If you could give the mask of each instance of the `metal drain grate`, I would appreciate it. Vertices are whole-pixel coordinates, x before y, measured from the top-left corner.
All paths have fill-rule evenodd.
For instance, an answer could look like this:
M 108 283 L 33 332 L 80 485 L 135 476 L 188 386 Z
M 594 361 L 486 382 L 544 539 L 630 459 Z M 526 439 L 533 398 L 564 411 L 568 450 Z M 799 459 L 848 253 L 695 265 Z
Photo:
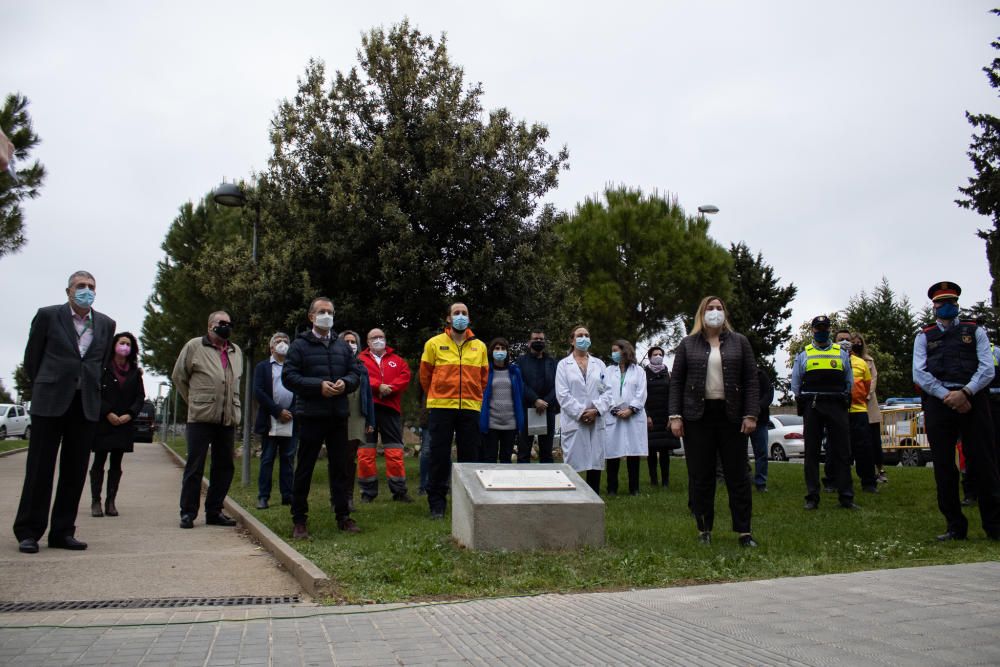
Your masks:
M 300 595 L 292 596 L 261 596 L 162 598 L 85 601 L 14 602 L 0 602 L 0 613 L 17 613 L 21 612 L 110 609 L 177 608 L 200 606 L 249 606 L 291 604 L 301 602 Z

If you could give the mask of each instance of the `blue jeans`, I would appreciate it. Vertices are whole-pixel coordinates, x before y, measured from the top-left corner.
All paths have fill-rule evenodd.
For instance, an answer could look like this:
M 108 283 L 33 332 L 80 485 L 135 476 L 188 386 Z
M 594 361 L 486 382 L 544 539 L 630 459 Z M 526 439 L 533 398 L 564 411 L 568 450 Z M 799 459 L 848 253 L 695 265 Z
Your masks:
M 283 501 L 290 501 L 292 497 L 295 455 L 297 447 L 297 435 L 287 437 L 271 436 L 264 434 L 262 438 L 262 446 L 258 485 L 258 497 L 262 499 L 269 499 L 272 488 L 273 467 L 275 459 L 280 453 L 279 466 L 279 489 Z
M 420 482 L 419 489 L 425 493 L 427 492 L 430 470 L 430 429 L 424 426 L 421 430 L 421 448 L 419 454 L 419 472 Z
M 767 482 L 768 464 L 768 420 L 764 419 L 759 421 L 756 430 L 750 434 L 750 439 L 753 449 L 755 461 L 754 465 L 755 471 L 753 482 L 756 487 L 761 487 L 766 486 Z

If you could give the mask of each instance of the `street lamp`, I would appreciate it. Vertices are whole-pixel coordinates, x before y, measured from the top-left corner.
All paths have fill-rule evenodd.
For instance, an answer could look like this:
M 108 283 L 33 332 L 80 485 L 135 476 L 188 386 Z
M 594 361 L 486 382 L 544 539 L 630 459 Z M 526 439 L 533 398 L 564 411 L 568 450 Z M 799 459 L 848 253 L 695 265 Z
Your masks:
M 164 444 L 168 444 L 167 424 L 167 420 L 169 409 L 166 399 L 162 395 L 164 387 L 168 388 L 167 396 L 169 396 L 170 383 L 164 381 L 159 383 L 157 392 L 156 407 L 159 409 L 163 428 L 163 440 Z
M 704 216 L 706 214 L 713 214 L 718 213 L 720 209 L 714 205 L 708 204 L 706 205 L 700 205 L 697 210 Z
M 244 373 L 245 395 L 243 407 L 243 450 L 241 472 L 242 485 L 247 487 L 250 483 L 250 459 L 251 455 L 249 417 L 251 406 L 251 383 L 253 368 L 253 350 L 255 343 L 252 325 L 248 325 L 248 340 L 246 349 L 244 350 L 246 361 Z M 243 208 L 246 203 L 246 196 L 241 187 L 235 184 L 224 182 L 217 187 L 213 193 L 213 201 L 222 206 Z M 252 244 L 251 261 L 254 266 L 257 262 L 257 230 L 260 214 L 259 202 L 255 207 L 255 214 L 252 221 Z M 252 294 L 250 300 L 252 316 Z

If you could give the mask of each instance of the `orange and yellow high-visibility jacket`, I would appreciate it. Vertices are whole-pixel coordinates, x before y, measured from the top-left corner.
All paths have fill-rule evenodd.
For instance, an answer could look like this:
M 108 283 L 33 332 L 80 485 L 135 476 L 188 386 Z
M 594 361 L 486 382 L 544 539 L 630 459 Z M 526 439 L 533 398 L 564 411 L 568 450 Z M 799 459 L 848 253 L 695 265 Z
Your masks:
M 429 339 L 425 344 L 419 371 L 420 382 L 426 396 L 426 406 L 430 409 L 436 408 L 481 410 L 484 389 L 487 383 L 489 366 L 486 344 L 476 338 L 471 330 L 466 329 L 465 338 L 459 347 L 452 338 L 450 328 L 446 328 L 444 332 Z

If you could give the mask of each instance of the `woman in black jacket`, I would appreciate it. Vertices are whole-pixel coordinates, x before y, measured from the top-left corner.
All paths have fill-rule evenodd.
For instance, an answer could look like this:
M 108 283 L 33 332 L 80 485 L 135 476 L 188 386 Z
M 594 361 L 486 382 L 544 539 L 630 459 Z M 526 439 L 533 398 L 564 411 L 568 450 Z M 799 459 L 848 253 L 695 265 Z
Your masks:
M 671 432 L 668 418 L 669 414 L 670 374 L 664 362 L 664 351 L 662 347 L 654 346 L 648 350 L 647 356 L 649 364 L 645 367 L 647 382 L 647 397 L 644 408 L 647 423 L 649 452 L 647 460 L 651 485 L 655 486 L 661 483 L 666 488 L 669 484 L 670 457 L 671 451 L 680 448 L 680 442 Z
M 703 543 L 710 543 L 714 519 L 715 475 L 717 457 L 721 457 L 729 499 L 733 530 L 739 533 L 740 546 L 753 547 L 758 546 L 751 534 L 751 495 L 747 459 L 747 436 L 756 429 L 758 408 L 758 386 L 755 361 L 748 339 L 731 328 L 722 299 L 710 296 L 701 300 L 690 335 L 684 338 L 676 350 L 670 386 L 670 423 L 673 434 L 684 440 L 690 480 L 689 499 Z
M 136 338 L 129 331 L 114 335 L 114 355 L 102 370 L 101 415 L 97 430 L 97 435 L 93 445 L 94 459 L 90 472 L 92 496 L 92 517 L 119 516 L 115 503 L 122 472 L 122 462 L 124 453 L 133 451 L 134 433 L 134 420 L 142 409 L 145 399 L 142 372 L 137 363 L 138 348 Z M 101 502 L 101 492 L 105 474 L 104 466 L 110 455 L 110 465 L 107 474 L 107 493 L 103 510 Z

